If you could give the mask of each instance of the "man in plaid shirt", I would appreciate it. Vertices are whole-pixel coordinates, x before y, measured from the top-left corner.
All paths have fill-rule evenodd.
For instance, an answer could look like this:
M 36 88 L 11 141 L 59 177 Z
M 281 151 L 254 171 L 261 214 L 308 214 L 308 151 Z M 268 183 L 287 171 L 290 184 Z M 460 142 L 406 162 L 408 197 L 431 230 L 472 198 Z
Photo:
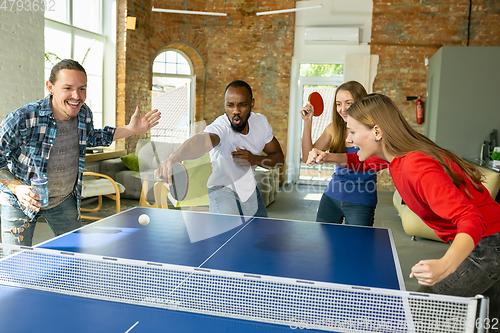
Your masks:
M 39 217 L 43 216 L 56 236 L 65 233 L 81 226 L 80 206 L 86 147 L 108 146 L 115 140 L 146 132 L 158 123 L 160 116 L 159 110 L 154 110 L 141 117 L 137 108 L 128 125 L 119 128 L 109 127 L 102 129 L 94 129 L 92 112 L 84 103 L 86 98 L 87 78 L 84 68 L 76 61 L 67 59 L 60 62 L 53 67 L 46 86 L 50 94 L 45 99 L 27 104 L 9 114 L 2 123 L 0 130 L 0 191 L 2 242 L 12 244 L 31 245 L 36 223 Z M 30 179 L 35 176 L 48 177 L 48 186 L 50 193 L 48 206 L 42 208 L 38 196 L 31 190 Z

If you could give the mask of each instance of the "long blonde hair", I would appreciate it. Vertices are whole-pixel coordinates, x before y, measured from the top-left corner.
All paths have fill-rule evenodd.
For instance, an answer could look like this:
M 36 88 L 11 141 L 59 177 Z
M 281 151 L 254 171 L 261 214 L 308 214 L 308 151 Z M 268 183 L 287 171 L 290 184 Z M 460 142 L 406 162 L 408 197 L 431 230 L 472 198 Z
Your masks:
M 459 174 L 451 170 L 450 160 L 456 163 L 463 171 L 476 189 L 483 192 L 483 188 L 479 185 L 483 177 L 482 173 L 478 170 L 470 163 L 451 152 L 439 146 L 423 135 L 414 130 L 408 123 L 392 100 L 387 96 L 379 94 L 369 94 L 364 98 L 355 102 L 347 111 L 348 115 L 369 128 L 373 128 L 376 125 L 380 128 L 383 134 L 381 141 L 387 153 L 396 157 L 401 157 L 412 152 L 421 152 L 426 154 L 438 161 L 457 187 L 464 186 L 467 195 L 470 195 L 466 188 L 465 179 Z
M 332 123 L 329 125 L 332 126 L 332 138 L 328 146 L 327 145 L 327 150 L 332 153 L 342 153 L 346 152 L 346 136 L 347 130 L 346 123 L 337 111 L 337 107 L 336 103 L 337 93 L 341 90 L 349 91 L 355 101 L 359 100 L 367 95 L 365 88 L 357 81 L 348 81 L 339 86 L 336 90 L 335 95 L 333 107 Z

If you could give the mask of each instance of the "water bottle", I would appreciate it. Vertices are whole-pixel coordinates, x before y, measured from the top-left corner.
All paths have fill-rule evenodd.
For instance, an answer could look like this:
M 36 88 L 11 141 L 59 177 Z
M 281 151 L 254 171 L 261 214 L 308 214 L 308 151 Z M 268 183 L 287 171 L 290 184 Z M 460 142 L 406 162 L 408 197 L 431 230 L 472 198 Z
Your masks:
M 48 206 L 49 202 L 48 177 L 34 177 L 30 179 L 32 191 L 39 196 L 39 197 L 38 201 L 43 205 L 40 207 L 44 207 Z

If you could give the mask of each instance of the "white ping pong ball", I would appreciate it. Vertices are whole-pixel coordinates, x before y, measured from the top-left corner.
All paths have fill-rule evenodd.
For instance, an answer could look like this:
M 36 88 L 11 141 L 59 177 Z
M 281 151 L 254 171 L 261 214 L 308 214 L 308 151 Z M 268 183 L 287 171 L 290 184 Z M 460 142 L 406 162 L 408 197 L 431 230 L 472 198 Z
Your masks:
M 147 214 L 143 214 L 139 216 L 138 221 L 141 225 L 145 225 L 149 224 L 150 220 L 149 216 Z

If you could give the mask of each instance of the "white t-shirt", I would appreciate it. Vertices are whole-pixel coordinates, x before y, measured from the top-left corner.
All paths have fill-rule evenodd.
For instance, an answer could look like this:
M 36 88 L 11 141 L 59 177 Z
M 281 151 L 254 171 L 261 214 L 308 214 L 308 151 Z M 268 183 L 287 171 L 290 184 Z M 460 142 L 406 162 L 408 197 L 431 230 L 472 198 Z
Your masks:
M 207 183 L 208 188 L 215 186 L 227 186 L 237 193 L 239 197 L 243 202 L 247 201 L 256 188 L 256 184 L 254 172 L 255 166 L 251 167 L 240 167 L 234 162 L 231 152 L 236 151 L 236 147 L 250 151 L 253 155 L 260 155 L 263 150 L 265 145 L 273 140 L 272 128 L 264 115 L 251 112 L 248 120 L 249 130 L 248 134 L 244 135 L 233 130 L 226 114 L 220 116 L 211 124 L 205 128 L 204 132 L 212 133 L 218 135 L 220 139 L 219 144 L 210 151 L 210 155 L 213 171 Z

